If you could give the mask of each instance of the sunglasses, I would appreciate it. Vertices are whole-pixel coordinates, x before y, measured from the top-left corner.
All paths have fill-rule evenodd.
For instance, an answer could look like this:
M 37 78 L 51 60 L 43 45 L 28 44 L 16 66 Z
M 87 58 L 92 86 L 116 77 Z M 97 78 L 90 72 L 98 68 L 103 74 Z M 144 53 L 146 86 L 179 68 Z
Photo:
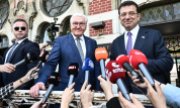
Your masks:
M 26 29 L 26 27 L 14 27 L 14 30 L 17 31 L 22 30 L 20 31 L 25 31 Z

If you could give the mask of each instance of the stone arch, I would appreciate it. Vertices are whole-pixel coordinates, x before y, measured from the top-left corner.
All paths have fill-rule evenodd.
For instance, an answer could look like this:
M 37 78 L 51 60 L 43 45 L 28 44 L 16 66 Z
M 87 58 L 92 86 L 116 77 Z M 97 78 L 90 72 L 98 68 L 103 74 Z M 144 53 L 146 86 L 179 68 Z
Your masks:
M 45 42 L 44 41 L 44 38 L 46 38 L 46 33 L 47 29 L 50 25 L 50 23 L 48 22 L 42 22 L 39 26 L 37 30 L 36 42 L 41 43 Z
M 63 35 L 68 34 L 66 33 L 70 32 L 70 21 L 71 15 L 66 17 L 65 17 L 61 24 L 61 33 L 59 34 Z

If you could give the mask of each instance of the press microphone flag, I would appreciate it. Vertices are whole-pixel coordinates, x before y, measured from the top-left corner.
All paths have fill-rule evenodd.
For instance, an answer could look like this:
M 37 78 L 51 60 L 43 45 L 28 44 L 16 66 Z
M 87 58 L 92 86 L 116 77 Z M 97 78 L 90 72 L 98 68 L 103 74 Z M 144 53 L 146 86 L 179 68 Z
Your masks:
M 142 73 L 147 79 L 152 86 L 155 86 L 155 82 L 154 82 L 153 78 L 150 73 L 146 67 L 146 66 L 148 63 L 148 61 L 146 57 L 143 53 L 138 50 L 134 50 L 136 49 L 130 51 L 129 61 L 132 66 L 136 69 L 140 69 Z
M 83 63 L 82 68 L 82 69 L 85 73 L 85 80 L 87 80 L 88 82 L 89 78 L 89 72 L 94 70 L 94 65 L 93 61 L 89 58 L 86 58 Z
M 108 53 L 105 47 L 98 47 L 100 48 L 96 48 L 95 53 L 96 60 L 100 62 L 101 72 L 103 78 L 106 79 L 105 68 L 104 60 L 108 58 Z
M 131 99 L 129 95 L 129 92 L 126 87 L 124 83 L 123 78 L 125 77 L 126 73 L 126 71 L 119 65 L 114 61 L 109 61 L 106 66 L 108 72 L 107 75 L 109 79 L 112 83 L 115 83 L 119 86 L 118 87 L 122 93 L 125 98 L 130 101 L 131 101 Z
M 79 67 L 78 63 L 71 63 L 68 67 L 68 73 L 70 77 L 69 79 L 68 86 L 68 87 L 72 84 L 74 77 L 76 77 L 78 74 Z

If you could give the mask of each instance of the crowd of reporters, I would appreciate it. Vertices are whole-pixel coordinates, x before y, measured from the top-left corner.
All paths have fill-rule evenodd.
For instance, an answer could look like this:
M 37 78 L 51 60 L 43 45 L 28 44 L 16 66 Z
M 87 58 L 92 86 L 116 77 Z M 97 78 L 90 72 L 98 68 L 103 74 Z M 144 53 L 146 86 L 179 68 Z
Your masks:
M 141 76 L 140 77 L 134 76 L 129 72 L 127 72 L 128 75 L 136 86 L 147 90 L 146 94 L 149 99 L 154 107 L 159 108 L 166 108 L 167 106 L 175 108 L 179 108 L 180 106 L 180 98 L 179 100 L 180 92 L 180 88 L 174 86 L 170 84 L 163 84 L 155 80 L 155 84 L 153 87 L 151 83 L 143 76 L 140 75 L 142 75 L 140 70 L 135 71 Z M 122 70 L 117 71 L 119 70 L 117 69 L 122 68 L 118 63 L 113 61 L 114 62 L 110 61 L 106 63 L 106 70 L 107 70 L 105 79 L 100 75 L 98 78 L 99 82 L 100 80 L 100 85 L 107 101 L 106 106 L 108 108 L 144 108 L 144 105 L 136 98 L 134 94 L 130 93 L 128 95 L 130 96 L 130 100 L 127 99 L 121 91 L 118 92 L 119 96 L 114 96 L 113 91 L 112 93 L 112 88 L 111 75 L 109 78 L 108 71 L 110 71 L 114 72 L 114 70 L 112 70 L 108 67 L 108 63 L 111 63 L 112 69 L 116 69 L 117 74 L 119 72 L 120 74 L 112 77 L 117 77 L 122 78 Z M 92 85 L 88 84 L 88 80 L 85 80 L 85 81 L 80 91 L 80 97 L 82 105 L 83 108 L 96 107 L 103 107 L 101 106 L 93 106 L 93 96 L 95 91 L 91 90 L 91 86 Z M 74 94 L 74 88 L 75 83 L 71 83 L 64 91 L 62 95 L 61 108 L 68 108 L 72 100 L 73 102 Z M 36 75 L 31 76 L 32 78 L 29 78 L 33 70 L 34 71 L 38 72 L 38 70 L 36 66 L 35 68 L 31 69 L 25 76 L 18 80 L 12 83 L 11 84 L 12 88 L 11 92 L 20 86 L 33 78 Z M 39 108 L 47 106 L 46 104 L 42 104 L 41 99 L 40 101 L 31 106 L 31 108 Z M 6 88 L 8 87 L 2 87 L 1 89 L 0 95 L 1 93 L 1 99 L 2 99 L 6 96 L 3 96 L 4 94 L 9 95 L 5 93 L 4 93 L 2 89 Z M 142 77 L 141 78 L 141 79 L 138 78 Z

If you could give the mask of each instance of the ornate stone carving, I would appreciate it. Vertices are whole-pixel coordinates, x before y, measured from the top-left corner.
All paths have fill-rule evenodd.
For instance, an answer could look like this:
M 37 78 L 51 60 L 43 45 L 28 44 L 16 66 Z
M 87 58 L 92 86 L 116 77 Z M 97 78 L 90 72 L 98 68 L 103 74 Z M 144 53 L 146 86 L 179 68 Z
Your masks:
M 44 13 L 49 16 L 51 17 L 55 17 L 60 15 L 66 11 L 70 6 L 72 4 L 73 0 L 41 0 L 41 2 L 42 6 L 41 6 Z
M 9 15 L 9 2 L 6 0 L 0 0 L 0 30 L 2 28 L 7 19 Z
M 36 17 L 37 13 L 36 7 L 35 4 L 36 0 L 32 1 L 33 2 L 28 2 L 28 0 L 15 0 L 13 1 L 14 5 L 13 8 L 13 12 L 10 13 L 11 17 L 12 18 L 8 20 L 10 24 L 12 22 L 17 18 L 21 18 L 26 19 L 29 25 L 29 28 L 32 29 L 33 25 L 34 18 Z
M 14 9 L 13 14 L 16 15 L 17 14 L 17 10 L 18 12 L 21 8 L 22 9 L 26 12 L 27 12 L 27 0 L 14 0 Z

